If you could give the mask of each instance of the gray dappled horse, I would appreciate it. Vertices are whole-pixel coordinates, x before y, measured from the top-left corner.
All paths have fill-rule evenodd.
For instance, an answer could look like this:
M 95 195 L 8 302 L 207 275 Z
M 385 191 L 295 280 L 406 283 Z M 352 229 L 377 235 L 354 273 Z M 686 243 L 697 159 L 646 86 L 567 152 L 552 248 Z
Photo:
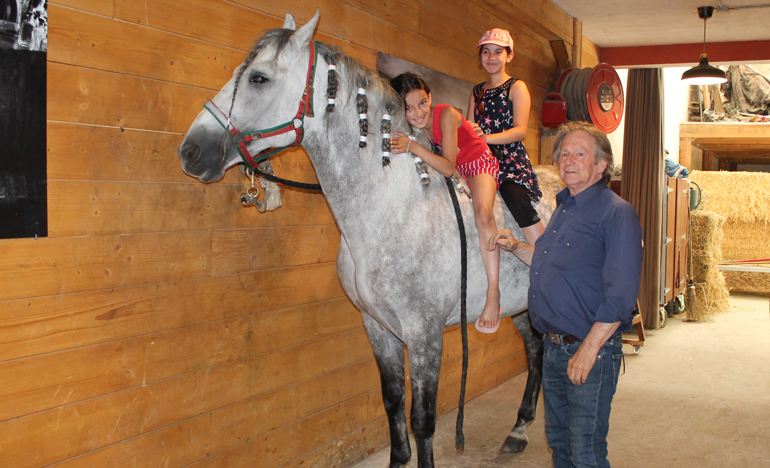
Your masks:
M 337 273 L 346 293 L 361 312 L 380 372 L 383 400 L 390 424 L 391 444 L 390 468 L 405 466 L 411 457 L 405 414 L 405 343 L 409 348 L 412 391 L 411 425 L 416 439 L 419 468 L 434 467 L 432 441 L 435 427 L 436 399 L 442 352 L 443 328 L 460 323 L 460 247 L 457 223 L 447 187 L 439 174 L 429 169 L 429 184 L 422 183 L 413 158 L 401 153 L 389 159 L 383 136 L 391 130 L 409 133 L 401 101 L 385 80 L 339 50 L 311 40 L 319 14 L 295 33 L 295 19 L 288 14 L 283 28 L 266 32 L 242 67 L 195 120 L 178 152 L 185 172 L 207 183 L 221 178 L 227 168 L 239 163 L 242 157 L 251 165 L 254 152 L 302 144 L 308 153 L 341 233 Z M 500 267 L 501 303 L 505 316 L 511 316 L 524 340 L 529 366 L 527 385 L 516 423 L 503 446 L 503 451 L 521 451 L 527 446 L 526 425 L 534 419 L 541 378 L 542 344 L 534 334 L 527 313 L 528 268 L 512 255 L 501 255 Z M 479 242 L 469 198 L 459 197 L 467 231 L 469 323 L 477 319 L 484 301 L 487 281 L 478 247 Z M 502 210 L 499 196 L 494 208 L 498 225 L 511 228 L 519 240 L 524 238 L 507 210 Z M 554 200 L 554 174 L 540 174 L 546 200 Z M 337 89 L 336 104 L 327 108 L 327 88 Z M 543 203 L 538 206 L 546 222 L 554 208 Z M 336 70 L 329 79 L 330 63 L 336 64 Z M 261 129 L 256 136 L 248 129 Z M 248 150 L 240 156 L 238 147 Z M 426 146 L 425 136 L 418 136 Z

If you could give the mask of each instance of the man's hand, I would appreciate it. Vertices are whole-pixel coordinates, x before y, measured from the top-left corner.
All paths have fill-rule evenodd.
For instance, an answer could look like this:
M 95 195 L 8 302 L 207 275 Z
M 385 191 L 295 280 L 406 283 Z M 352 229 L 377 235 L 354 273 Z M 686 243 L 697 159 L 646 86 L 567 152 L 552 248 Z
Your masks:
M 607 323 L 601 322 L 595 322 L 588 334 L 580 345 L 577 352 L 572 356 L 568 362 L 567 374 L 569 379 L 574 385 L 579 386 L 586 382 L 589 374 L 598 358 L 598 353 L 602 347 L 615 332 L 619 328 L 620 322 Z
M 579 386 L 586 382 L 589 374 L 591 371 L 597 359 L 597 353 L 589 351 L 583 342 L 579 347 L 577 352 L 569 359 L 567 371 L 568 377 L 574 385 Z
M 515 238 L 510 230 L 505 229 L 498 232 L 494 237 L 490 238 L 487 247 L 488 251 L 494 251 L 498 246 L 502 249 L 512 253 L 524 263 L 528 266 L 531 265 L 533 253 L 533 248 L 527 244 L 519 241 Z
M 519 242 L 513 235 L 509 229 L 505 229 L 500 231 L 493 237 L 490 240 L 487 247 L 489 251 L 493 251 L 499 246 L 503 250 L 510 252 L 514 252 L 518 247 Z

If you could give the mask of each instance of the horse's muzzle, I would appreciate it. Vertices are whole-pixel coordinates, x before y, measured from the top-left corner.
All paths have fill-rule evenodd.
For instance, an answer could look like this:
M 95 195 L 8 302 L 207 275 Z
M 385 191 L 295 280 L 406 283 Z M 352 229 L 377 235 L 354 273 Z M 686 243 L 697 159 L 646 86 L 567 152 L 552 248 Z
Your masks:
M 180 158 L 182 167 L 185 173 L 198 179 L 203 182 L 209 182 L 222 177 L 214 168 L 208 168 L 201 159 L 202 151 L 199 145 L 185 141 L 178 147 L 178 154 Z
M 199 160 L 201 153 L 201 148 L 197 145 L 188 141 L 184 141 L 178 148 L 178 153 L 183 165 L 183 166 L 195 164 Z

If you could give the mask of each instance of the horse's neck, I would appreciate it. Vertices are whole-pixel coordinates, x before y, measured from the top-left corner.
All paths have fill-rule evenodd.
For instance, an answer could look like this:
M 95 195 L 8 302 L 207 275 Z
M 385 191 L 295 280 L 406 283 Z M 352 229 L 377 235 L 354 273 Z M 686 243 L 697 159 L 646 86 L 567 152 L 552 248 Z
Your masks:
M 371 208 L 391 190 L 405 190 L 399 180 L 409 176 L 404 165 L 391 156 L 391 164 L 383 166 L 382 161 L 381 140 L 381 132 L 370 132 L 366 148 L 359 148 L 357 131 L 351 132 L 347 129 L 326 128 L 323 132 L 323 138 L 310 138 L 305 147 L 313 163 L 317 176 L 332 210 L 343 209 L 360 204 L 366 204 Z M 413 169 L 411 176 L 420 179 Z M 400 159 L 407 159 L 404 154 Z
M 311 159 L 329 205 L 341 230 L 346 237 L 365 235 L 369 228 L 362 228 L 363 224 L 371 225 L 374 230 L 380 224 L 385 223 L 391 226 L 405 224 L 405 220 L 387 215 L 397 209 L 406 213 L 416 205 L 435 198 L 443 184 L 434 177 L 429 187 L 423 187 L 412 156 L 405 154 L 390 155 L 390 164 L 382 165 L 382 134 L 380 130 L 382 111 L 370 109 L 369 131 L 366 148 L 358 148 L 358 114 L 348 105 L 334 110 L 341 114 L 327 120 L 331 125 L 315 125 L 308 133 L 305 147 Z M 334 122 L 347 122 L 347 125 L 335 125 Z M 355 126 L 348 123 L 356 122 Z
M 383 166 L 383 116 L 386 112 L 383 100 L 388 98 L 381 92 L 370 90 L 367 113 L 368 130 L 365 148 L 359 148 L 359 115 L 356 102 L 357 88 L 347 70 L 340 70 L 341 75 L 335 108 L 332 112 L 326 111 L 327 67 L 320 67 L 316 70 L 315 83 L 315 101 L 316 117 L 306 120 L 306 133 L 303 145 L 308 152 L 330 207 L 343 233 L 367 231 L 359 226 L 365 223 L 371 224 L 386 223 L 392 227 L 399 227 L 405 221 L 392 219 L 383 213 L 397 211 L 407 213 L 416 205 L 423 205 L 426 199 L 435 199 L 444 182 L 433 177 L 430 186 L 423 187 L 413 157 L 408 154 L 390 154 L 390 164 Z M 396 131 L 407 133 L 405 118 L 399 115 L 391 115 L 391 135 Z M 404 112 L 399 108 L 394 112 Z

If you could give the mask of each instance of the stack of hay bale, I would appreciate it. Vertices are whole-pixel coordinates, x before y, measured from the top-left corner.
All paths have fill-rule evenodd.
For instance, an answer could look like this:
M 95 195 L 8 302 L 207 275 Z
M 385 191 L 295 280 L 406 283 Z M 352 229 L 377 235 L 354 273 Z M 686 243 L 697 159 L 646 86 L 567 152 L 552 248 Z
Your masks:
M 692 273 L 691 279 L 694 283 L 695 289 L 688 294 L 687 311 L 687 321 L 708 321 L 711 316 L 729 309 L 729 294 L 726 284 L 724 275 L 719 269 L 719 264 L 722 260 L 721 246 L 723 241 L 723 233 L 722 229 L 725 222 L 725 218 L 714 212 L 700 210 L 691 212 L 690 219 L 690 254 L 688 258 L 688 271 Z
M 721 247 L 723 261 L 746 260 L 764 258 L 770 258 L 770 174 L 750 172 L 692 171 L 689 178 L 701 186 L 703 193 L 703 200 L 699 209 L 714 212 L 724 218 L 723 231 L 724 235 Z M 740 272 L 724 271 L 727 288 L 736 291 L 770 294 L 770 268 L 768 272 Z

